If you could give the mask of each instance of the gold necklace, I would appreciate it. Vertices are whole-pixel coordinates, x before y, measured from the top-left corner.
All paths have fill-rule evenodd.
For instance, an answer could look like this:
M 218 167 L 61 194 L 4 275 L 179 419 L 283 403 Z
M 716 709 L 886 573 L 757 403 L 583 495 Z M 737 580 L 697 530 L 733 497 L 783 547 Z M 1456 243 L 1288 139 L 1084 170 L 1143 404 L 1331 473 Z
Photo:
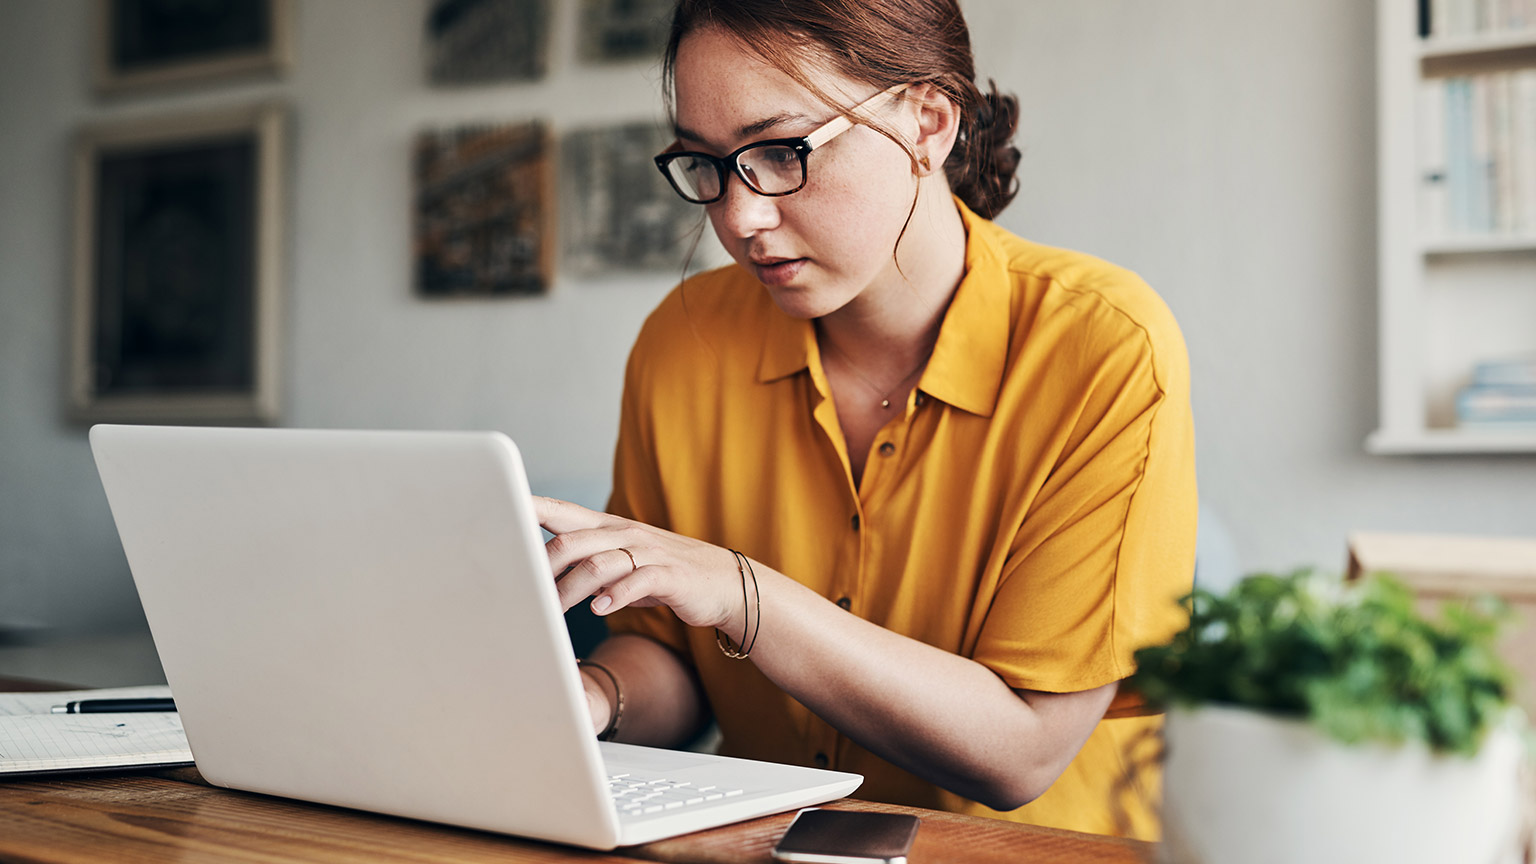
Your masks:
M 928 355 L 913 369 L 896 382 L 894 386 L 884 391 L 861 371 L 848 355 L 839 348 L 830 339 L 825 342 L 830 349 L 836 353 L 855 375 L 868 386 L 870 390 L 880 396 L 880 408 L 887 411 L 891 406 L 890 397 L 905 383 L 924 368 L 931 357 L 931 349 Z

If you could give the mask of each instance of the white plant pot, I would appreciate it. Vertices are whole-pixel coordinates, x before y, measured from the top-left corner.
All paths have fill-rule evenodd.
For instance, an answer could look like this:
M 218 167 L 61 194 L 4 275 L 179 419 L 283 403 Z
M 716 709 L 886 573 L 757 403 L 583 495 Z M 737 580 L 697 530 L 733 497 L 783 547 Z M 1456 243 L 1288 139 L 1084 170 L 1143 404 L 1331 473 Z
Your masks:
M 1513 864 L 1518 861 L 1521 743 L 1517 733 L 1503 726 L 1489 736 L 1477 757 L 1434 756 L 1423 744 L 1343 746 L 1302 722 L 1229 707 L 1213 706 L 1169 712 L 1165 728 L 1167 755 L 1164 773 L 1163 838 L 1159 858 L 1169 864 L 1418 864 Z

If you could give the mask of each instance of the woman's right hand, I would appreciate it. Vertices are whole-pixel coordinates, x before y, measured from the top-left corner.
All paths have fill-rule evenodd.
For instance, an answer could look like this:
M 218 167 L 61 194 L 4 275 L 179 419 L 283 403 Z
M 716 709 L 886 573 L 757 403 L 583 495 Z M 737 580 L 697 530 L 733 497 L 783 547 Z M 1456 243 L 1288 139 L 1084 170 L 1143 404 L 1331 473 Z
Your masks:
M 563 610 L 591 597 L 591 610 L 602 617 L 627 606 L 666 605 L 689 627 L 720 628 L 734 634 L 745 631 L 744 578 L 735 554 L 730 550 L 632 520 L 591 510 L 560 500 L 535 496 L 533 501 L 540 526 L 555 535 L 546 545 Z M 767 581 L 767 568 L 755 571 Z

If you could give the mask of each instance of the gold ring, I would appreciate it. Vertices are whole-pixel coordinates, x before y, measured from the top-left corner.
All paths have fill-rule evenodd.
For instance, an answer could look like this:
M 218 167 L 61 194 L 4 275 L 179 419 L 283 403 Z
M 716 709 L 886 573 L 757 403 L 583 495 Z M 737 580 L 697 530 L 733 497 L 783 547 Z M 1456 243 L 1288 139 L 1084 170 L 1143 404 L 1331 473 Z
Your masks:
M 632 552 L 624 547 L 620 547 L 616 550 L 622 552 L 628 556 L 631 562 L 632 567 L 632 571 L 638 569 L 638 565 Z

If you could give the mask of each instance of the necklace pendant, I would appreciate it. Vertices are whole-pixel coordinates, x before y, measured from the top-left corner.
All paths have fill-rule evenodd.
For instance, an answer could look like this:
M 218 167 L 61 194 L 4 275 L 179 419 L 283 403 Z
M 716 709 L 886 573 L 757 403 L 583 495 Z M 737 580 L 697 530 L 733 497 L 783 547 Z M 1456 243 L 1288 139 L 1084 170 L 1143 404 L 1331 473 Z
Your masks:
M 889 409 L 891 403 L 888 399 L 884 399 L 881 403 L 882 409 Z

